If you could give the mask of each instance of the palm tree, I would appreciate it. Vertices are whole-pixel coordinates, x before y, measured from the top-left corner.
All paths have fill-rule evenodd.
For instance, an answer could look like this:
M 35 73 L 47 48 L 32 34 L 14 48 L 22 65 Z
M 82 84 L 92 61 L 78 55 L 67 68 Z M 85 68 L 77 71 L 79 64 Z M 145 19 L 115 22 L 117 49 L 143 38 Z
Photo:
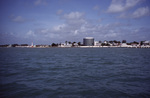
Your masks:
M 65 41 L 66 45 L 67 45 L 67 43 L 69 42 Z
M 72 45 L 72 46 L 76 46 L 74 44 L 77 42 L 73 42 Z
M 70 40 L 68 43 L 71 44 Z
M 78 45 L 81 46 L 81 42 L 78 42 Z
M 122 43 L 126 43 L 126 40 L 122 40 Z

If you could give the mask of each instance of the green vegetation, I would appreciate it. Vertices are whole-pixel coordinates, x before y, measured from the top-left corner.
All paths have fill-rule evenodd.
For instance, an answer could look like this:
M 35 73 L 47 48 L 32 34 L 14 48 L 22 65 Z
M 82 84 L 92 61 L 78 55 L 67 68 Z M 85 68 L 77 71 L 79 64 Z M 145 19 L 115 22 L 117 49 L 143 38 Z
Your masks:
M 9 45 L 10 44 L 0 45 L 0 47 L 75 47 L 82 46 L 84 45 L 80 42 L 77 42 L 65 41 L 65 43 L 58 43 L 60 44 L 56 43 L 52 43 L 51 45 L 36 45 L 32 46 L 27 44 L 19 44 L 21 45 L 17 44 L 13 44 Z M 139 41 L 141 42 L 134 41 L 129 43 L 128 44 L 126 40 L 122 40 L 122 42 L 114 40 L 108 41 L 105 40 L 104 42 L 100 41 L 96 42 L 99 43 L 94 45 L 103 46 L 119 46 L 123 44 L 134 46 L 138 46 L 136 45 L 141 46 L 144 45 L 142 46 L 150 45 L 150 41 Z

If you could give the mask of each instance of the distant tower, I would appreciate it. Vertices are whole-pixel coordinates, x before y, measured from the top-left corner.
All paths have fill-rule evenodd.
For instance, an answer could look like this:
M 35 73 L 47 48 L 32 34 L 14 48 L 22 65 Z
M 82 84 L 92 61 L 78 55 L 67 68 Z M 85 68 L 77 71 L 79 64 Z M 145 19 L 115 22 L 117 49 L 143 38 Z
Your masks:
M 31 47 L 33 47 L 33 41 L 31 44 Z
M 83 40 L 83 45 L 86 46 L 94 46 L 94 38 L 92 37 L 85 37 Z

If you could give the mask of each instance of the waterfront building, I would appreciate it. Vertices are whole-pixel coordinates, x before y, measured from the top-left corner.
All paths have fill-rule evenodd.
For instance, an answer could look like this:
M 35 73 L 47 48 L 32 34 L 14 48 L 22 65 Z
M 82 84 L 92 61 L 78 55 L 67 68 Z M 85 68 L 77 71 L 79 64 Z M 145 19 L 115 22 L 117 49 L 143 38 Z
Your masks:
M 105 39 L 104 44 L 108 44 L 108 40 L 107 42 Z
M 72 47 L 72 44 L 66 43 L 62 43 L 57 47 Z
M 121 47 L 130 47 L 130 45 L 125 44 L 127 43 L 123 43 L 122 42 Z
M 101 46 L 101 42 L 97 41 L 94 41 L 94 46 Z
M 83 45 L 86 46 L 94 46 L 94 38 L 92 37 L 85 37 L 83 40 Z
M 145 46 L 149 46 L 150 45 L 150 41 L 144 41 L 143 44 Z

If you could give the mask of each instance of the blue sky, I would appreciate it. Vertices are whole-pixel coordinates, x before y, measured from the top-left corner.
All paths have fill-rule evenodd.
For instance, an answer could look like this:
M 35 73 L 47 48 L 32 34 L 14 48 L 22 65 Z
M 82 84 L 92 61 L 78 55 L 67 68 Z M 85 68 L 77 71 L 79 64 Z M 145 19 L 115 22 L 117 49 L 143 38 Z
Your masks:
M 32 41 L 35 44 L 45 44 L 58 43 L 67 41 L 71 41 L 82 42 L 83 37 L 94 37 L 96 41 L 102 40 L 100 41 L 109 40 L 107 41 L 114 40 L 119 40 L 121 41 L 125 39 L 128 42 L 135 41 L 150 40 L 150 0 L 0 0 L 0 44 L 12 44 L 16 43 L 21 44 L 25 43 L 30 44 Z

